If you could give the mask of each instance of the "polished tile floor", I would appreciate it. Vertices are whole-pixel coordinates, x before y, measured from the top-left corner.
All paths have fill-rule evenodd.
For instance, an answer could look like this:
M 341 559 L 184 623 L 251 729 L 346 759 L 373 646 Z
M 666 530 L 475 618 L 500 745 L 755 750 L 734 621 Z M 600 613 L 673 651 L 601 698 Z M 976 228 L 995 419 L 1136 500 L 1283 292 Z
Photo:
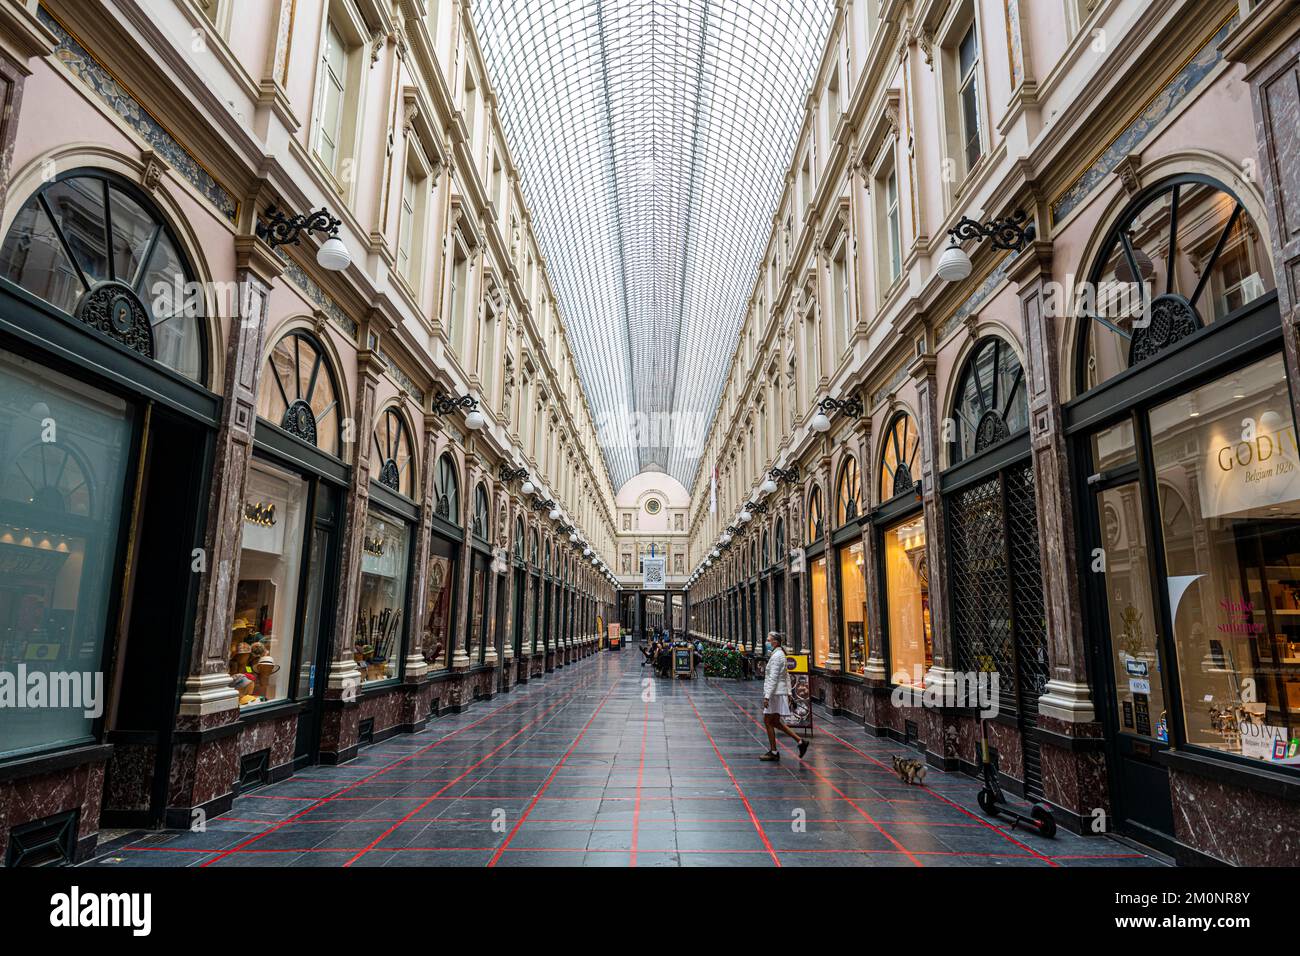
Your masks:
M 1159 862 L 1106 837 L 1082 838 L 1063 830 L 1049 841 L 989 820 L 976 807 L 977 782 L 968 776 L 930 771 L 924 788 L 903 785 L 889 767 L 890 754 L 906 752 L 898 743 L 865 736 L 860 726 L 821 714 L 806 762 L 786 747 L 778 764 L 757 761 L 765 745 L 759 723 L 759 682 L 653 679 L 634 647 L 620 653 L 603 653 L 453 716 L 440 719 L 419 735 L 403 735 L 365 749 L 344 767 L 319 766 L 237 798 L 230 812 L 209 821 L 205 832 L 127 833 L 102 846 L 90 866 L 998 866 L 1155 866 Z

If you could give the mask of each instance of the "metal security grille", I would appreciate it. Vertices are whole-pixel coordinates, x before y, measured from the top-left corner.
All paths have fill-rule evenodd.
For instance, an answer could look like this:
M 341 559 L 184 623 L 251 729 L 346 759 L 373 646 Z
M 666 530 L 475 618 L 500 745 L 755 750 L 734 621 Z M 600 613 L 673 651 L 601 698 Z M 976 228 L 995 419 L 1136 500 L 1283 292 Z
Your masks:
M 955 492 L 948 500 L 951 549 L 950 570 L 956 667 L 961 672 L 998 673 L 1000 711 L 1017 716 L 1023 742 L 1026 795 L 1042 796 L 1041 754 L 1036 735 L 1038 702 L 1048 678 L 1045 620 L 1033 468 L 1028 462 Z

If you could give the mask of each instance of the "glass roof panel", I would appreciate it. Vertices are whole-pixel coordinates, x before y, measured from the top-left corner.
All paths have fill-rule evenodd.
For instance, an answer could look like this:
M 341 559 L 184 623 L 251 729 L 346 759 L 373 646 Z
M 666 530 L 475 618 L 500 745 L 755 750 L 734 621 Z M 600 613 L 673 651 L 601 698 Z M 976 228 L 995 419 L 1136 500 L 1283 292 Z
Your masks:
M 717 408 L 730 358 L 803 117 L 804 101 L 820 59 L 836 0 L 479 0 L 472 9 L 506 135 L 574 347 L 580 376 L 592 406 L 614 487 L 649 466 L 660 466 L 690 488 L 708 426 Z M 630 422 L 641 422 L 640 436 L 632 440 Z

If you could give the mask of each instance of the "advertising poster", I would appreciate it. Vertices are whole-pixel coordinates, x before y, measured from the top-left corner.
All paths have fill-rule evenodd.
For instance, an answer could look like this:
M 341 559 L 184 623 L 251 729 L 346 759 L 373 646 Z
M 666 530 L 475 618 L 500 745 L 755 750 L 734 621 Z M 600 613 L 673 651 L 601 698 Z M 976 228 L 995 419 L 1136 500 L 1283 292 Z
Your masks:
M 620 630 L 621 626 L 620 622 L 611 622 L 608 626 L 608 646 L 612 649 L 620 649 L 621 643 L 621 639 Z
M 786 653 L 786 661 L 791 691 L 789 701 L 791 716 L 784 722 L 797 732 L 807 731 L 810 735 L 813 730 L 811 691 L 809 681 L 809 655 L 797 653 Z

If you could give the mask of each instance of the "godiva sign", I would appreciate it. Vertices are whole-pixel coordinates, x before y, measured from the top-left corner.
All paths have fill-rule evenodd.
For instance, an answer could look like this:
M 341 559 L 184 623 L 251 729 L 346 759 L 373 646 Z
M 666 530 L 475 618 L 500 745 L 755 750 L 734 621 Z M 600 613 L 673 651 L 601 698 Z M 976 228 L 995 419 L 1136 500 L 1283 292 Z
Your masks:
M 1204 439 L 1202 446 L 1208 459 L 1201 470 L 1201 512 L 1204 517 L 1227 517 L 1259 510 L 1264 517 L 1270 509 L 1300 499 L 1300 450 L 1289 409 L 1239 405 L 1207 421 L 1198 431 Z

